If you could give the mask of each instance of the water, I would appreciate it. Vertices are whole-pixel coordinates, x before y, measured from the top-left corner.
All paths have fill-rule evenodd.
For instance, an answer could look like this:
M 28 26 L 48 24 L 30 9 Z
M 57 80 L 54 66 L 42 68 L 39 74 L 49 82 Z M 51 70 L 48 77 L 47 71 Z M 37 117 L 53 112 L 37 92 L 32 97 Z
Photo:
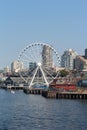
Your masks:
M 50 130 L 87 130 L 87 101 L 85 100 L 77 100 L 57 99 L 47 99 L 39 95 L 27 95 L 25 94 L 21 91 L 17 91 L 14 93 L 9 92 L 11 91 L 0 90 L 0 130 L 45 130 L 43 129 Z

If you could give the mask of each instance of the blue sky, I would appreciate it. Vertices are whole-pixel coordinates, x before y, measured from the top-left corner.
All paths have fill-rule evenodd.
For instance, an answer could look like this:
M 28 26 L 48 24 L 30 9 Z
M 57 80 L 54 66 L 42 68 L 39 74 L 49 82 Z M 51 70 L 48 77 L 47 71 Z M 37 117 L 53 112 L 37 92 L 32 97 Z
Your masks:
M 48 43 L 52 45 L 58 52 L 60 56 L 64 51 L 65 50 L 71 48 L 75 50 L 79 54 L 84 54 L 84 49 L 87 48 L 87 0 L 0 0 L 0 69 L 1 69 L 6 66 L 10 66 L 11 62 L 17 59 L 19 54 L 23 48 L 35 41 Z

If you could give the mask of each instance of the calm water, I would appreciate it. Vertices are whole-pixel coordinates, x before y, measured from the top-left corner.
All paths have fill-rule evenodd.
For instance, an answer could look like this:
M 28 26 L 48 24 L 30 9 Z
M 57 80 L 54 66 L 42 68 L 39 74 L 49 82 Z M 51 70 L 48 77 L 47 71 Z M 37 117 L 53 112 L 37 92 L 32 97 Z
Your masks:
M 79 100 L 74 100 L 54 99 L 46 99 L 39 95 L 27 95 L 25 94 L 21 91 L 16 91 L 13 95 L 10 91 L 0 90 L 0 130 L 45 130 L 43 129 L 50 130 L 87 130 L 87 101 Z

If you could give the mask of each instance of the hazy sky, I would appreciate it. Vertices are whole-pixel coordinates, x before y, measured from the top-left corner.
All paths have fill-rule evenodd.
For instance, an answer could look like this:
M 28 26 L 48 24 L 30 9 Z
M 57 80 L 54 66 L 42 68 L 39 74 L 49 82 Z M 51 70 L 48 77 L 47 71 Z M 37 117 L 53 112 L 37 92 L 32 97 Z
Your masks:
M 71 48 L 75 50 L 79 54 L 84 54 L 84 49 L 87 48 L 87 0 L 0 0 L 0 69 L 1 69 L 6 66 L 10 66 L 11 62 L 18 59 L 18 56 L 22 49 L 33 42 L 37 41 L 42 42 L 44 42 L 53 45 L 53 46 L 58 52 L 60 56 L 62 54 L 64 50 Z

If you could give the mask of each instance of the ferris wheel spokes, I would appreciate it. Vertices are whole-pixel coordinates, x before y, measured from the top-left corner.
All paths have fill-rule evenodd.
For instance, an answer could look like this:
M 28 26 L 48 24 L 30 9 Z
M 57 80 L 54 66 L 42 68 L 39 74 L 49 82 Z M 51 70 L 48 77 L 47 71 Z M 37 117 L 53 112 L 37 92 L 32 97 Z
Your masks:
M 50 75 L 52 79 L 54 79 L 53 75 L 47 70 L 44 68 L 43 67 L 44 72 L 45 72 L 49 75 Z

